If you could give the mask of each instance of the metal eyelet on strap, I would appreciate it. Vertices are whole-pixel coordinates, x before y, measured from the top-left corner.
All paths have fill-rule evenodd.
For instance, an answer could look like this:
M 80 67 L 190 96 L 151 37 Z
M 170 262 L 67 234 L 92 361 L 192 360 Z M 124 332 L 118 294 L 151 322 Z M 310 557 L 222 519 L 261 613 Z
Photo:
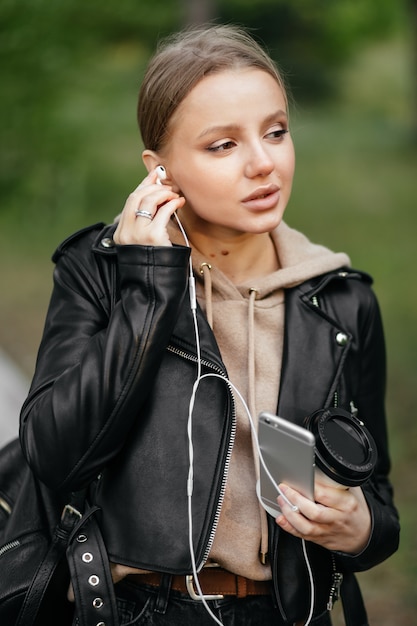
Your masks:
M 99 584 L 100 580 L 98 576 L 96 575 L 91 575 L 88 579 L 88 583 L 92 586 L 96 586 Z
M 83 554 L 81 558 L 82 558 L 83 562 L 88 563 L 92 562 L 93 560 L 93 555 L 89 552 L 87 552 Z
M 95 609 L 101 609 L 104 604 L 103 599 L 98 597 L 94 599 L 92 604 Z
M 81 534 L 77 536 L 77 542 L 82 543 L 86 542 L 88 538 L 87 535 L 83 534 Z
M 106 626 L 104 622 L 100 622 L 95 626 Z

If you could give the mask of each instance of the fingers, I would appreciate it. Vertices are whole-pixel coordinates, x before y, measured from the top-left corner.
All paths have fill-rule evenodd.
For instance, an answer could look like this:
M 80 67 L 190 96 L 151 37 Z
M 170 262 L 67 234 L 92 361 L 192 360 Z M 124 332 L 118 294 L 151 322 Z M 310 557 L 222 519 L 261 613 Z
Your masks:
M 322 524 L 326 523 L 326 512 L 324 508 L 317 503 L 311 501 L 303 496 L 298 492 L 285 485 L 280 485 L 280 488 L 286 497 L 297 510 L 289 506 L 289 505 L 282 496 L 278 496 L 278 503 L 281 509 L 283 515 L 277 518 L 277 524 L 295 536 L 307 538 L 314 534 L 314 524 Z
M 357 488 L 346 490 L 327 486 L 317 487 L 315 496 L 317 501 L 312 502 L 296 491 L 285 485 L 279 485 L 290 502 L 298 508 L 298 512 L 294 512 L 281 496 L 277 499 L 283 513 L 275 520 L 279 526 L 292 535 L 312 541 L 329 549 L 352 553 L 358 553 L 366 544 L 369 539 L 371 528 L 371 520 L 370 513 L 361 489 Z
M 173 213 L 184 205 L 185 199 L 173 191 L 170 186 L 157 184 L 157 177 L 155 169 L 146 176 L 146 177 L 128 197 L 120 217 L 114 237 L 115 242 L 119 245 L 171 245 L 167 230 L 167 226 Z

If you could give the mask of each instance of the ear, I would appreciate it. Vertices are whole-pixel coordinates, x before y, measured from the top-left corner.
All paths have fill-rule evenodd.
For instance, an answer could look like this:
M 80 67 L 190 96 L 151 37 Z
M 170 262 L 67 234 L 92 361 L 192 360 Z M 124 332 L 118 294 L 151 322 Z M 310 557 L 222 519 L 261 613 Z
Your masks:
M 149 172 L 150 172 L 157 167 L 160 163 L 160 159 L 157 153 L 154 151 L 146 149 L 142 153 L 142 159 L 145 166 L 149 174 Z
M 179 194 L 179 189 L 174 180 L 171 179 L 169 170 L 166 167 L 161 156 L 156 152 L 152 150 L 146 149 L 142 152 L 142 159 L 145 166 L 149 173 L 159 165 L 164 165 L 167 173 L 167 178 L 163 182 L 163 184 L 166 184 L 172 187 L 173 191 Z

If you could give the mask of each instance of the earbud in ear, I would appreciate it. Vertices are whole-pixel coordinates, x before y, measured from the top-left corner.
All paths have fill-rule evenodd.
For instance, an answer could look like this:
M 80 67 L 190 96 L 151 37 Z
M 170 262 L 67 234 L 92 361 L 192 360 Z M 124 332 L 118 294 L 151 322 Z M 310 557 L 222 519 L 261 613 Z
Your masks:
M 162 165 L 158 165 L 156 169 L 157 175 L 157 184 L 162 184 L 162 181 L 166 179 L 167 177 L 166 171 L 164 167 Z

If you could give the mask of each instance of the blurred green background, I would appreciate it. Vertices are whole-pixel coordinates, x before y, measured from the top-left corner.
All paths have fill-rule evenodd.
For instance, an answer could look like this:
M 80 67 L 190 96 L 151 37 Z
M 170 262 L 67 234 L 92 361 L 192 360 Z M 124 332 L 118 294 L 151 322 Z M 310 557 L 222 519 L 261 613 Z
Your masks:
M 284 71 L 293 95 L 292 131 L 297 153 L 297 170 L 293 194 L 286 216 L 287 222 L 327 246 L 348 252 L 354 266 L 372 273 L 385 320 L 389 366 L 388 407 L 394 484 L 402 521 L 402 540 L 399 552 L 375 570 L 359 575 L 373 626 L 408 626 L 417 623 L 417 542 L 416 537 L 417 421 L 414 416 L 417 343 L 417 292 L 414 279 L 417 214 L 415 207 L 417 166 L 417 2 L 409 0 L 187 0 L 58 0 L 2 0 L 0 7 L 0 264 L 0 345 L 29 378 L 32 374 L 51 287 L 51 254 L 58 243 L 75 230 L 96 221 L 111 221 L 144 173 L 134 110 L 142 72 L 158 38 L 189 23 L 212 19 L 246 25 L 267 46 Z

